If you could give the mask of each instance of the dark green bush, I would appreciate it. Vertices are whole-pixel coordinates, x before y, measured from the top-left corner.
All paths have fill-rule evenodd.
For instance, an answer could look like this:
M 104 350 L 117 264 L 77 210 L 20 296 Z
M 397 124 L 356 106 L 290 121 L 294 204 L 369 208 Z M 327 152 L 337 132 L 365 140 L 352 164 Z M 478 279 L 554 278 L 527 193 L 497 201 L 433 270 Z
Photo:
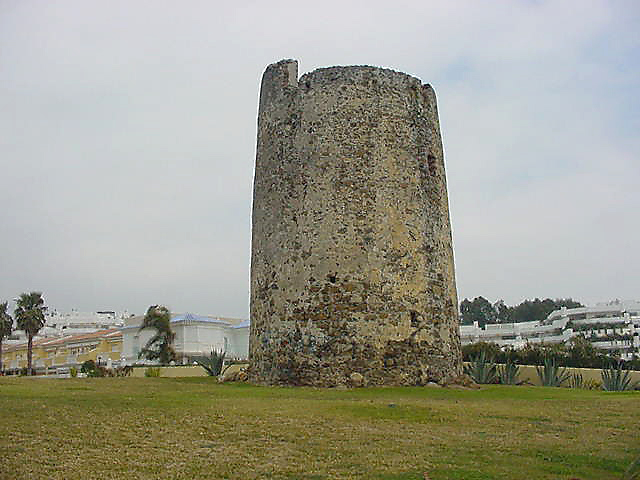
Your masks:
M 629 370 L 640 370 L 640 359 L 636 357 L 628 361 L 622 361 L 593 346 L 590 341 L 582 336 L 572 338 L 567 344 L 528 344 L 520 349 L 514 349 L 508 346 L 503 349 L 495 343 L 479 342 L 462 346 L 463 360 L 469 362 L 483 352 L 486 358 L 492 358 L 497 364 L 505 364 L 509 362 L 520 365 L 531 365 L 544 366 L 546 358 L 552 358 L 558 366 L 568 367 L 604 369 L 613 363 L 620 362 L 623 368 Z
M 96 369 L 96 365 L 94 361 L 92 360 L 86 360 L 81 366 L 80 372 L 87 374 L 92 371 Z

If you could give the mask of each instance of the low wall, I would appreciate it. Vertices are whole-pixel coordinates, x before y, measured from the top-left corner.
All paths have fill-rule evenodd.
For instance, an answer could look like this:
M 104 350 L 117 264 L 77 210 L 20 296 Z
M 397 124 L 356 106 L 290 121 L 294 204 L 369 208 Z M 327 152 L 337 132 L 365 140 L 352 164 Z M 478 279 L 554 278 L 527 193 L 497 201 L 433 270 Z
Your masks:
M 200 366 L 187 365 L 185 366 L 166 366 L 160 367 L 160 377 L 190 377 L 207 376 L 205 369 Z M 131 376 L 134 377 L 144 377 L 146 369 L 150 366 L 142 366 L 140 367 L 134 367 Z M 248 364 L 238 364 L 232 365 L 225 371 L 225 376 L 248 366 Z
M 536 366 L 524 365 L 519 365 L 519 374 L 518 381 L 537 386 L 541 386 L 541 382 L 537 373 Z M 566 369 L 571 375 L 578 373 L 582 375 L 583 381 L 596 381 L 600 383 L 602 382 L 601 369 L 564 367 L 560 367 Z M 640 382 L 640 371 L 630 371 L 631 383 Z M 463 362 L 467 365 L 470 365 L 470 362 Z M 567 381 L 564 385 L 569 386 Z
M 570 374 L 578 373 L 582 375 L 583 381 L 587 381 L 591 380 L 601 382 L 602 380 L 601 374 L 602 370 L 600 369 L 584 368 L 578 368 L 566 367 L 566 371 L 572 373 Z M 535 366 L 530 366 L 520 366 L 519 381 L 525 381 L 537 386 L 541 385 Z M 640 371 L 630 371 L 631 383 L 640 382 Z
M 189 365 L 187 366 L 173 366 L 161 367 L 160 377 L 187 377 L 208 376 L 203 367 Z M 539 386 L 541 385 L 535 366 L 526 366 L 521 365 L 519 372 L 519 381 Z M 575 368 L 567 367 L 566 370 L 571 373 L 581 373 L 584 382 L 591 380 L 601 382 L 601 369 L 579 368 Z M 134 367 L 131 377 L 145 377 L 145 370 L 149 367 Z M 225 376 L 248 366 L 248 364 L 239 364 L 235 365 L 231 365 L 225 372 Z M 640 371 L 631 371 L 630 374 L 632 383 L 636 382 L 640 382 Z

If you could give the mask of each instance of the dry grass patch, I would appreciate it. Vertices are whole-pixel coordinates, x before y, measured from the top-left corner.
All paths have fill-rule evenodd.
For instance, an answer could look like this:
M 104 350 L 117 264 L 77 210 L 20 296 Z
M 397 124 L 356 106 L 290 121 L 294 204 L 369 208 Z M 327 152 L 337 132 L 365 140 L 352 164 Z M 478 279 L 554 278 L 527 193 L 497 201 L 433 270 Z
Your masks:
M 121 479 L 192 479 L 423 479 L 426 471 L 430 479 L 619 479 L 627 465 L 640 453 L 638 426 L 640 415 L 640 392 L 612 393 L 557 388 L 488 386 L 478 390 L 415 388 L 385 388 L 346 390 L 254 387 L 240 384 L 218 384 L 209 377 L 190 378 L 0 379 L 0 407 L 4 417 L 0 425 L 0 479 Z

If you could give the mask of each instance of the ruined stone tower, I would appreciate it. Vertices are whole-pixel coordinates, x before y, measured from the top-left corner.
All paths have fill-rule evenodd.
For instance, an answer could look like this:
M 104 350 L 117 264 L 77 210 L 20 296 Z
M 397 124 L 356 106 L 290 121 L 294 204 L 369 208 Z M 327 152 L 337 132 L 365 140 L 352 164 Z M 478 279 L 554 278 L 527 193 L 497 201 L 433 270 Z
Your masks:
M 327 386 L 348 385 L 420 385 L 432 381 L 446 381 L 461 374 L 461 354 L 457 316 L 457 299 L 443 155 L 434 90 L 416 78 L 390 70 L 365 66 L 323 68 L 299 77 L 297 61 L 284 60 L 269 66 L 263 75 L 259 106 L 257 151 L 254 186 L 251 277 L 250 380 L 254 383 Z

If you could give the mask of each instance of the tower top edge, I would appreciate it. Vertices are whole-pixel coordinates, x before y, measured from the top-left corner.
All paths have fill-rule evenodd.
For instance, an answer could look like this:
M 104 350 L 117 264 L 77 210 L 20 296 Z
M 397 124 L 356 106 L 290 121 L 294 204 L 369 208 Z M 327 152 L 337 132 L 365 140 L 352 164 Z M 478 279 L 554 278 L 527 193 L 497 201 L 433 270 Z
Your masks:
M 293 74 L 297 77 L 298 67 L 298 61 L 293 59 L 283 59 L 268 66 L 265 72 L 272 71 L 286 71 L 289 73 L 288 78 L 290 86 L 297 86 L 301 87 L 306 86 L 310 83 L 317 84 L 323 84 L 349 82 L 357 82 L 362 80 L 375 78 L 380 81 L 399 82 L 407 84 L 411 84 L 428 89 L 433 90 L 432 86 L 428 83 L 423 83 L 421 79 L 406 73 L 387 68 L 368 65 L 353 65 L 322 67 L 305 73 L 294 81 Z
M 385 76 L 416 83 L 422 85 L 422 81 L 418 78 L 408 74 L 401 72 L 392 69 L 367 65 L 349 65 L 347 66 L 335 66 L 319 68 L 304 74 L 300 78 L 299 83 L 313 79 L 319 79 L 346 78 L 351 77 L 356 78 L 360 76 L 376 75 L 381 77 Z

